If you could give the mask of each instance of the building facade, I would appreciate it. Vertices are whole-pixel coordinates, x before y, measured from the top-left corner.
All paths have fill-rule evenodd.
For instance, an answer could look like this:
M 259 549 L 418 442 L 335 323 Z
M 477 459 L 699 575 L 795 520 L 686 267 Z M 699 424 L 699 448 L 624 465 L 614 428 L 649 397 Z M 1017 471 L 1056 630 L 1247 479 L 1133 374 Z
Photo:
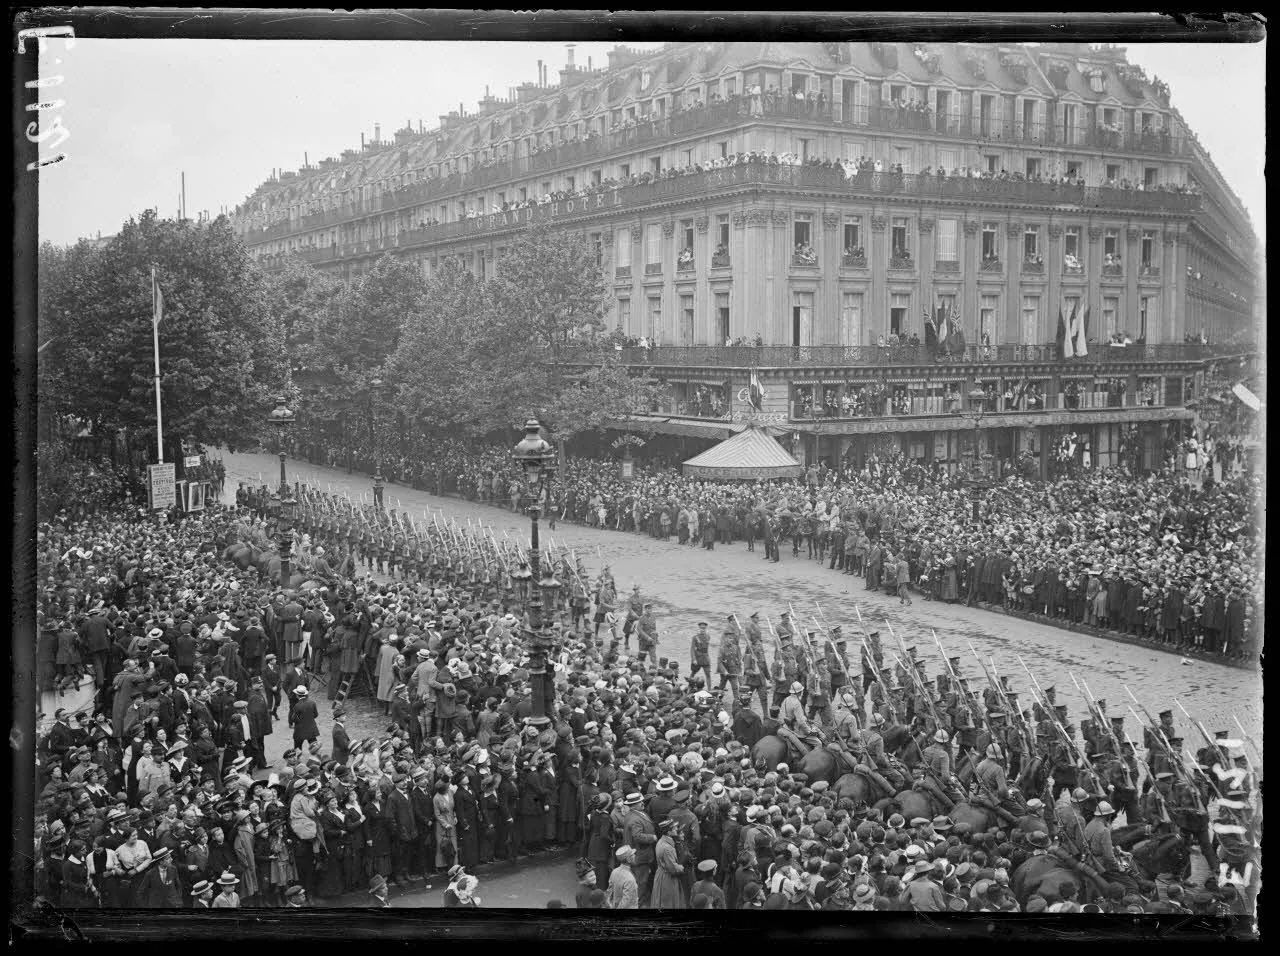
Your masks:
M 485 277 L 531 221 L 551 219 L 592 236 L 611 290 L 613 326 L 645 349 L 622 349 L 622 359 L 649 368 L 669 385 L 669 401 L 651 413 L 651 428 L 714 437 L 735 414 L 765 415 L 792 432 L 792 450 L 803 458 L 859 457 L 879 448 L 958 466 L 978 451 L 1006 465 L 1029 452 L 1046 471 L 1053 455 L 1073 449 L 1077 462 L 1107 467 L 1129 452 L 1138 466 L 1158 463 L 1168 424 L 1190 418 L 1183 404 L 1214 357 L 1251 350 L 1256 244 L 1246 213 L 1169 100 L 1168 88 L 1127 63 L 1123 50 L 1062 43 L 1034 47 L 968 44 L 738 42 L 671 45 L 653 54 L 616 48 L 606 69 L 567 65 L 554 87 L 541 75 L 504 101 L 487 95 L 474 114 L 450 113 L 431 133 L 406 129 L 308 169 L 272 177 L 236 212 L 236 226 L 255 256 L 268 265 L 291 255 L 352 277 L 388 251 L 419 262 L 428 274 L 449 256 Z M 964 338 L 941 356 L 925 346 L 924 316 L 941 307 Z M 1056 343 L 1060 321 L 1087 320 L 1088 354 L 1064 360 Z M 751 374 L 765 386 L 762 408 L 743 408 Z

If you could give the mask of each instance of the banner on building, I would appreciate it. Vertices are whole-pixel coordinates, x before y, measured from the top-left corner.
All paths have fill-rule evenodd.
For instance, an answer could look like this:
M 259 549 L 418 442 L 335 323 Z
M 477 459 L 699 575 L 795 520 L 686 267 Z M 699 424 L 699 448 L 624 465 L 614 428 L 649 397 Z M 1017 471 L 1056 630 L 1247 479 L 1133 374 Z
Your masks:
M 167 510 L 174 507 L 177 502 L 177 492 L 175 466 L 172 462 L 148 465 L 148 497 L 150 510 Z

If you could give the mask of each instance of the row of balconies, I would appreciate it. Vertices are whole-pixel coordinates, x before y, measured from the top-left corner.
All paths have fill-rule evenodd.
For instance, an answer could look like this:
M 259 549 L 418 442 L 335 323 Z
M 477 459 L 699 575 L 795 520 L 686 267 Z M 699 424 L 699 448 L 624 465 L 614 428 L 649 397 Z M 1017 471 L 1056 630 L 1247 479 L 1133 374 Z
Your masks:
M 399 188 L 368 203 L 368 212 L 396 209 L 467 191 L 471 191 L 589 162 L 601 161 L 611 155 L 665 142 L 695 133 L 708 133 L 742 123 L 754 116 L 777 116 L 843 126 L 865 126 L 879 130 L 923 133 L 995 143 L 1118 150 L 1176 156 L 1185 154 L 1185 141 L 1162 130 L 1135 132 L 1076 126 L 1064 128 L 1042 123 L 1003 123 L 994 119 L 895 107 L 869 107 L 845 102 L 838 111 L 830 103 L 822 107 L 784 97 L 775 102 L 764 99 L 761 113 L 753 114 L 749 97 L 737 96 L 727 102 L 710 104 L 661 117 L 645 117 L 608 132 L 539 149 L 530 155 L 496 162 Z M 310 217 L 303 217 L 301 228 L 316 228 Z
M 722 346 L 625 346 L 614 349 L 618 360 L 625 365 L 649 367 L 710 367 L 719 368 L 889 366 L 938 365 L 973 371 L 975 366 L 1021 363 L 1045 363 L 1061 361 L 1057 344 L 1030 345 L 1003 344 L 991 346 L 967 345 L 959 355 L 933 357 L 924 345 Z M 1072 360 L 1072 365 L 1201 361 L 1246 355 L 1248 347 L 1191 343 L 1163 343 L 1125 346 L 1092 345 L 1087 356 Z M 577 352 L 570 346 L 563 346 L 557 351 L 557 360 L 572 363 Z
M 994 116 L 953 115 L 926 110 L 913 110 L 894 106 L 866 108 L 844 104 L 845 124 L 862 125 L 893 132 L 912 132 L 1000 144 L 1125 151 L 1166 156 L 1182 156 L 1188 154 L 1184 137 L 1171 135 L 1165 130 L 1132 131 L 1101 126 L 1089 127 L 1079 124 L 1067 127 L 1038 122 L 1006 122 Z
M 876 193 L 916 192 L 939 198 L 951 198 L 966 194 L 997 194 L 1008 198 L 1001 201 L 1084 204 L 1098 195 L 1089 190 L 1105 190 L 1107 194 L 1123 194 L 1129 208 L 1165 208 L 1170 205 L 1182 210 L 1176 199 L 1190 196 L 1163 190 L 1132 190 L 960 177 L 921 177 L 929 182 L 915 183 L 917 176 L 867 173 L 851 180 L 860 189 Z M 471 182 L 472 173 L 454 175 L 408 186 L 369 200 L 275 224 L 259 230 L 250 229 L 245 238 L 249 243 L 329 226 L 383 212 L 396 212 L 446 196 L 520 178 L 518 173 L 511 172 L 504 175 L 492 174 L 492 183 Z M 805 170 L 810 180 L 795 185 L 831 186 L 833 177 L 818 177 L 825 181 L 814 181 L 814 173 L 831 171 L 821 167 L 804 166 L 780 168 Z M 994 193 L 987 184 L 994 184 L 1002 187 Z M 566 160 L 548 167 L 553 169 L 570 161 Z M 835 185 L 845 180 L 842 173 Z
M 802 270 L 820 270 L 822 265 L 818 256 L 812 251 L 792 253 L 791 269 Z M 891 253 L 887 261 L 887 268 L 892 271 L 915 271 L 917 263 L 909 253 Z M 987 256 L 980 261 L 979 269 L 981 273 L 1005 275 L 1007 262 L 1000 256 Z M 698 257 L 694 255 L 682 256 L 676 262 L 676 275 L 687 277 L 697 274 Z M 870 268 L 864 252 L 860 255 L 842 255 L 840 265 L 842 269 L 856 271 Z M 1042 276 L 1046 273 L 1042 258 L 1020 260 L 1020 271 L 1023 275 Z M 1161 276 L 1160 266 L 1145 264 L 1138 269 L 1138 277 L 1141 282 L 1159 283 Z M 960 274 L 960 260 L 934 260 L 934 272 L 938 274 Z M 1103 281 L 1123 280 L 1125 273 L 1120 264 L 1109 264 L 1102 267 Z M 731 256 L 727 253 L 717 253 L 712 256 L 711 266 L 713 270 L 731 269 Z M 1064 260 L 1062 275 L 1082 278 L 1085 274 L 1084 265 Z M 615 280 L 632 278 L 632 265 L 621 265 L 614 268 Z M 663 263 L 645 263 L 644 274 L 648 276 L 662 275 Z
M 874 418 L 903 418 L 967 414 L 971 421 L 979 414 L 959 400 L 940 397 L 910 397 L 885 393 L 872 399 L 849 390 L 841 390 L 834 404 L 823 402 L 815 406 L 811 398 L 793 399 L 789 404 L 789 418 L 793 421 L 823 421 Z M 1072 394 L 1062 392 L 1038 394 L 1030 398 L 1000 398 L 982 410 L 982 416 L 1063 410 L 1091 410 L 1111 408 L 1149 408 L 1181 406 L 1182 382 L 1173 378 L 1167 388 L 1136 393 L 1083 391 Z
M 1192 216 L 1199 208 L 1199 195 L 1169 191 L 1144 191 L 999 179 L 865 172 L 847 178 L 841 170 L 818 166 L 797 166 L 752 163 L 617 187 L 618 201 L 612 202 L 613 187 L 580 194 L 578 200 L 601 191 L 612 197 L 606 208 L 635 210 L 649 203 L 706 198 L 719 192 L 745 187 L 773 186 L 817 190 L 852 199 L 896 198 L 906 200 L 1025 204 L 1040 207 L 1075 207 L 1081 214 L 1103 209 L 1175 216 Z M 400 231 L 398 246 L 446 240 L 504 228 L 497 216 L 489 214 L 447 223 Z M 310 216 L 296 226 L 282 224 L 246 236 L 248 245 L 352 220 L 353 213 L 320 213 L 323 222 L 309 224 Z M 523 224 L 531 208 L 534 220 L 586 218 L 592 214 L 594 203 L 582 202 L 582 210 L 568 215 L 565 201 L 532 205 L 507 212 Z

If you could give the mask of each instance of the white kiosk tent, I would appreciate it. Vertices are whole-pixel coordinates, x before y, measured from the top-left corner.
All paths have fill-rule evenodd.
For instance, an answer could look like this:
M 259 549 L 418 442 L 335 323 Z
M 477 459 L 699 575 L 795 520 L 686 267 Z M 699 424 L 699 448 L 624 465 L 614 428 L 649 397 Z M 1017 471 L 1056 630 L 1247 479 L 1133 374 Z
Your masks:
M 802 466 L 765 430 L 752 425 L 684 463 L 683 468 L 685 476 L 698 479 L 726 481 L 737 480 L 762 480 L 799 477 L 803 471 Z

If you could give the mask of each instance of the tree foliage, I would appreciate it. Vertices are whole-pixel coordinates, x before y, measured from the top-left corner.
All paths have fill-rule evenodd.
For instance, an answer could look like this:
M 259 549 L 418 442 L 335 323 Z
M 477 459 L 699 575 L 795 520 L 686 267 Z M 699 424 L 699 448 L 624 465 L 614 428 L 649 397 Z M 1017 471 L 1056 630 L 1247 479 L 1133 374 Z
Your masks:
M 164 301 L 164 318 L 158 330 L 165 437 L 214 444 L 255 433 L 275 394 L 288 383 L 284 333 L 277 312 L 268 306 L 266 283 L 224 217 L 205 223 L 160 219 L 150 211 L 125 223 L 118 235 L 101 248 L 83 241 L 69 250 L 42 249 L 39 300 L 40 343 L 49 343 L 39 357 L 39 381 L 61 413 L 74 415 L 101 430 L 126 429 L 132 434 L 155 434 L 152 334 L 152 270 L 155 266 Z
M 346 284 L 318 276 L 298 297 L 305 306 L 290 331 L 290 351 L 305 381 L 315 387 L 317 401 L 307 403 L 322 418 L 334 419 L 342 415 L 366 411 L 370 380 L 389 377 L 385 366 L 397 349 L 407 318 L 421 310 L 427 286 L 419 267 L 384 254 L 370 271 Z M 298 273 L 314 270 L 300 263 L 293 263 L 288 267 Z
M 596 429 L 647 404 L 653 397 L 653 384 L 646 378 L 633 375 L 617 361 L 604 324 L 606 289 L 593 246 L 583 234 L 537 224 L 523 233 L 512 249 L 496 263 L 495 276 L 483 282 L 448 259 L 429 283 L 420 313 L 413 316 L 388 367 L 398 388 L 396 400 L 403 413 L 422 423 L 457 427 L 473 436 L 519 424 L 532 414 L 562 440 L 584 430 Z

